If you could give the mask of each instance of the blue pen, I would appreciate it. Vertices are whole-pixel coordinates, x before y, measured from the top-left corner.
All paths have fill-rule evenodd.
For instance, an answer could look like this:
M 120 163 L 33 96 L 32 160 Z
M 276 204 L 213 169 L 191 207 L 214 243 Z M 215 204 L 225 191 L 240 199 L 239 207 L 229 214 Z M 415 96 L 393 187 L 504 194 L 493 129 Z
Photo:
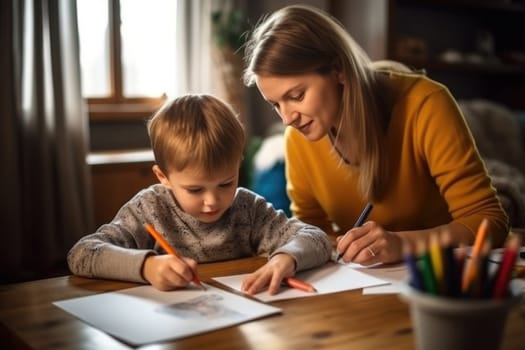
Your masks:
M 373 204 L 369 203 L 365 206 L 365 207 L 361 214 L 354 225 L 353 228 L 361 226 L 367 218 L 373 208 Z M 337 256 L 336 261 L 339 261 L 344 254 L 345 253 L 339 253 Z

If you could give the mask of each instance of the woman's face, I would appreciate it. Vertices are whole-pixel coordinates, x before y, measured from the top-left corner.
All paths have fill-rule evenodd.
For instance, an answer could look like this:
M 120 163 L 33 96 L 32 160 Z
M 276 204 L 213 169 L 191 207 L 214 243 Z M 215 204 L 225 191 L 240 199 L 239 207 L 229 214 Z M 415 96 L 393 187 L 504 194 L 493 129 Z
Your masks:
M 316 141 L 324 137 L 332 127 L 337 127 L 340 117 L 340 106 L 342 86 L 337 72 L 324 74 L 312 73 L 288 76 L 257 75 L 256 84 L 264 99 L 270 103 L 281 118 L 285 125 L 289 125 L 297 129 L 310 141 Z

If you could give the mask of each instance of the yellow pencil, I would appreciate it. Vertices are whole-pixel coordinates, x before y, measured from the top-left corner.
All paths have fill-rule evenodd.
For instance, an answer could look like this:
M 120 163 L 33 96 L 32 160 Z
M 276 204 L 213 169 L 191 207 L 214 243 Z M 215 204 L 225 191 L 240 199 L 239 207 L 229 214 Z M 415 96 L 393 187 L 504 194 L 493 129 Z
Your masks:
M 439 239 L 437 234 L 432 234 L 430 237 L 430 248 L 429 246 L 431 260 L 435 278 L 439 293 L 445 294 L 444 280 L 444 276 L 443 257 L 442 248 L 440 244 Z
M 162 236 L 153 226 L 147 223 L 143 225 L 146 229 L 168 254 L 170 254 L 179 257 L 179 256 L 175 250 Z M 204 290 L 206 289 L 202 284 L 198 278 L 196 272 L 193 277 L 193 283 L 194 283 Z

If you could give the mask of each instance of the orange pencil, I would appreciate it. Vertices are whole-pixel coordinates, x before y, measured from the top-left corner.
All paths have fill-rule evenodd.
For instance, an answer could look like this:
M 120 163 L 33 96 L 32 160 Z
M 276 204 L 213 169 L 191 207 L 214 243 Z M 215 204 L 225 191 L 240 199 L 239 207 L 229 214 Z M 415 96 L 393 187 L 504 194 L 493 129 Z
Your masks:
M 462 283 L 462 289 L 463 293 L 467 292 L 470 286 L 477 277 L 477 275 L 479 272 L 479 257 L 481 253 L 482 248 L 487 238 L 488 232 L 488 228 L 489 222 L 485 217 L 479 226 L 474 245 L 471 252 L 471 258 L 466 267 L 466 271 L 464 273 Z
M 310 284 L 306 282 L 293 277 L 287 277 L 283 279 L 284 283 L 293 288 L 307 292 L 317 292 L 317 290 Z
M 165 251 L 169 254 L 179 257 L 179 256 L 175 250 L 162 236 L 153 226 L 147 223 L 143 225 L 146 229 L 153 237 Z M 206 289 L 201 283 L 196 274 L 194 274 L 192 282 L 194 283 L 204 290 L 206 290 Z

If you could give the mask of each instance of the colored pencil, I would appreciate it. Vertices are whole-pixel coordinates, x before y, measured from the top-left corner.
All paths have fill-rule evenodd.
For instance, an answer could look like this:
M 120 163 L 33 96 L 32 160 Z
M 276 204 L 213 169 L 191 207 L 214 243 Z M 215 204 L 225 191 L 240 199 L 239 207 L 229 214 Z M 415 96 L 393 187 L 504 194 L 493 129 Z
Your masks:
M 477 277 L 477 275 L 479 272 L 479 257 L 484 243 L 487 238 L 488 232 L 488 221 L 485 217 L 482 221 L 478 229 L 474 245 L 471 252 L 471 258 L 468 262 L 466 266 L 466 270 L 464 273 L 462 283 L 462 289 L 463 293 L 467 293 L 471 285 Z
M 520 245 L 520 238 L 516 235 L 512 235 L 509 239 L 504 251 L 500 266 L 496 273 L 492 294 L 493 298 L 501 298 L 505 296 L 508 290 L 508 285 L 510 278 L 512 270 L 516 262 Z
M 422 277 L 417 265 L 417 260 L 414 253 L 412 246 L 407 240 L 403 244 L 403 252 L 404 260 L 408 268 L 410 280 L 409 282 L 411 286 L 415 289 L 419 291 L 424 291 L 424 285 L 423 287 Z
M 455 252 L 455 260 L 456 264 L 455 279 L 454 291 L 456 296 L 459 297 L 463 296 L 462 287 L 462 278 L 465 270 L 466 252 L 466 246 L 461 245 Z
M 485 289 L 490 280 L 489 265 L 491 248 L 492 248 L 491 240 L 487 239 L 483 246 L 479 263 L 480 265 L 478 279 L 475 281 L 474 288 L 472 291 L 476 297 L 485 297 Z
M 318 291 L 310 284 L 306 282 L 296 278 L 292 277 L 287 277 L 283 279 L 283 282 L 290 287 L 307 292 L 310 292 L 314 293 Z
M 368 202 L 357 220 L 354 225 L 353 228 L 362 226 L 365 221 L 368 217 L 373 208 L 373 204 L 369 203 Z M 344 252 L 337 254 L 336 261 L 339 261 L 344 254 Z
M 436 282 L 437 291 L 442 294 L 446 293 L 445 292 L 444 270 L 443 263 L 443 257 L 442 248 L 440 243 L 438 233 L 434 234 L 431 234 L 430 238 L 429 251 L 430 256 L 432 264 L 434 275 Z
M 454 251 L 454 248 L 452 244 L 451 236 L 449 231 L 444 231 L 441 236 L 441 240 L 443 249 L 443 274 L 444 276 L 443 281 L 444 289 L 443 291 L 445 295 L 452 296 L 459 296 L 459 281 L 457 269 L 456 258 Z
M 144 226 L 148 232 L 166 252 L 167 253 L 175 256 L 180 258 L 178 254 L 175 250 L 164 238 L 151 224 L 146 223 Z M 194 273 L 192 281 L 198 286 L 204 290 L 207 289 L 202 284 L 198 278 L 196 273 Z
M 437 294 L 437 290 L 436 283 L 433 271 L 432 264 L 429 253 L 426 246 L 426 242 L 423 240 L 418 240 L 416 246 L 418 258 L 418 266 L 420 271 L 421 271 L 424 288 L 427 293 L 433 294 Z

